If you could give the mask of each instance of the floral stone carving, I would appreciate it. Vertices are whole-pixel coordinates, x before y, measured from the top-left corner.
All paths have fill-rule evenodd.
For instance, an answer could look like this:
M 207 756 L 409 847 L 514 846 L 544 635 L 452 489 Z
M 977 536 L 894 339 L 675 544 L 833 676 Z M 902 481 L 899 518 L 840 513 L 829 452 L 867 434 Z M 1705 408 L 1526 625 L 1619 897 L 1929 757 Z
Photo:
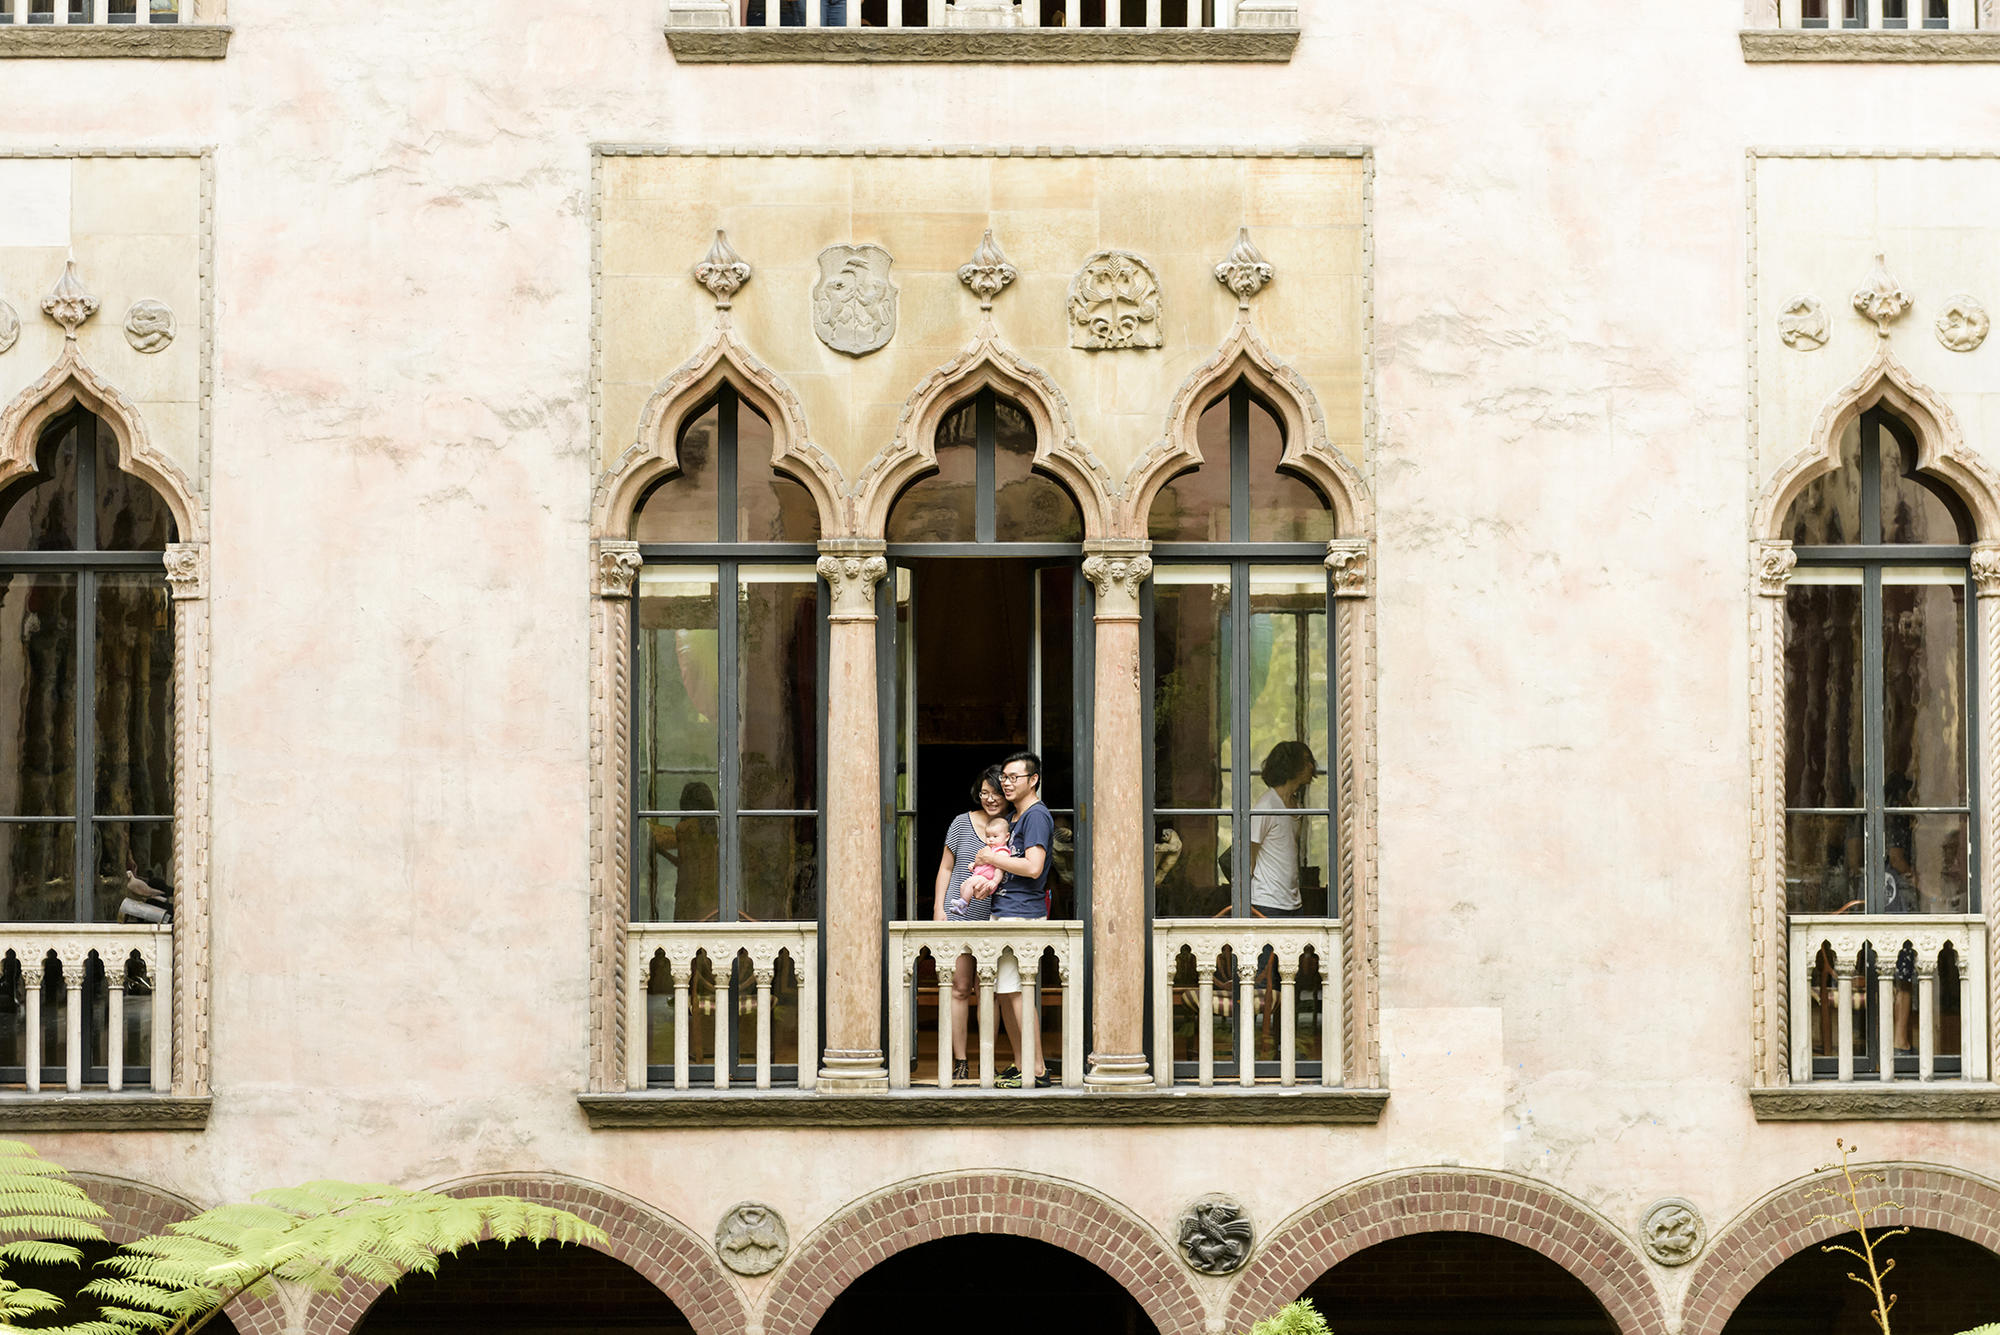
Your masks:
M 1912 300 L 1895 282 L 1887 270 L 1885 256 L 1879 253 L 1875 258 L 1875 266 L 1865 286 L 1855 292 L 1852 299 L 1855 310 L 1877 324 L 1878 337 L 1887 338 L 1892 324 L 1906 314 Z
M 612 599 L 629 598 L 643 563 L 635 540 L 599 540 L 597 547 L 598 593 L 600 597 Z
M 1068 307 L 1072 347 L 1089 350 L 1111 350 L 1160 347 L 1163 343 L 1162 300 L 1157 277 L 1142 258 L 1125 251 L 1103 251 L 1091 256 L 1070 283 Z
M 981 242 L 970 261 L 958 269 L 958 278 L 979 299 L 982 310 L 990 310 L 997 296 L 1018 277 L 1018 271 L 1005 257 L 995 241 L 991 229 L 986 229 Z
M 1944 311 L 1936 321 L 1935 328 L 1940 343 L 1948 349 L 1957 352 L 1971 352 L 1982 344 L 1990 331 L 1990 317 L 1982 305 L 1971 296 L 1960 294 L 1949 299 Z
M 1777 325 L 1781 341 L 1787 346 L 1800 351 L 1815 350 L 1827 344 L 1830 334 L 1830 321 L 1824 308 L 1818 300 L 1808 295 L 1801 295 L 1788 302 L 1778 314 Z
M 145 354 L 159 353 L 172 343 L 176 333 L 174 317 L 170 308 L 162 302 L 146 299 L 134 303 L 128 310 L 123 327 L 128 342 L 136 350 Z
M 1975 543 L 1971 555 L 1971 573 L 1978 597 L 1989 597 L 2000 595 L 2000 544 L 1986 543 Z
M 73 258 L 66 262 L 64 270 L 51 294 L 42 301 L 42 309 L 47 315 L 64 328 L 67 339 L 74 340 L 80 327 L 97 312 L 100 303 L 82 286 Z
M 730 245 L 723 230 L 718 228 L 710 249 L 691 271 L 695 280 L 710 292 L 718 309 L 729 309 L 734 296 L 752 277 L 752 268 Z
M 1649 1209 L 1641 1225 L 1641 1242 L 1648 1256 L 1662 1266 L 1675 1267 L 1687 1264 L 1700 1254 L 1705 1240 L 1705 1229 L 1701 1216 L 1693 1204 L 1681 1198 L 1668 1198 L 1658 1202 Z
M 1238 297 L 1239 309 L 1247 309 L 1251 298 L 1272 280 L 1275 272 L 1251 241 L 1247 227 L 1241 227 L 1234 245 L 1215 270 L 1216 279 Z
M 837 244 L 824 249 L 817 258 L 821 275 L 811 294 L 815 334 L 831 349 L 853 356 L 865 355 L 886 345 L 896 333 L 898 289 L 889 276 L 893 259 L 885 249 L 874 244 L 852 245 Z
M 1190 1267 L 1201 1273 L 1220 1276 L 1232 1273 L 1241 1268 L 1249 1257 L 1254 1234 L 1247 1210 L 1238 1201 L 1223 1195 L 1208 1195 L 1197 1200 L 1181 1215 L 1177 1231 L 1180 1248 Z
M 776 1267 L 788 1249 L 788 1232 L 780 1215 L 772 1207 L 750 1202 L 737 1205 L 725 1215 L 718 1226 L 715 1238 L 716 1250 L 724 1264 L 739 1275 L 756 1276 L 768 1273 Z
M 1759 594 L 1769 597 L 1782 597 L 1786 595 L 1788 583 L 1798 559 L 1790 541 L 1774 540 L 1757 543 L 1756 555 L 1756 574 Z
M 17 341 L 20 333 L 20 326 L 18 316 L 11 305 L 0 299 L 0 353 L 4 353 L 12 348 Z

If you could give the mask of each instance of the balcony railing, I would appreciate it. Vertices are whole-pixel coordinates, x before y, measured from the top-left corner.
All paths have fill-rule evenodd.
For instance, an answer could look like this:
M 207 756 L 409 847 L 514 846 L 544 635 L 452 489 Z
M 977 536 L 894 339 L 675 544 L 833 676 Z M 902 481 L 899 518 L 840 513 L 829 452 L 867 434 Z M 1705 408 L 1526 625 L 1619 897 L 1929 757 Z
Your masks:
M 157 1092 L 171 1089 L 172 927 L 166 925 L 54 924 L 44 927 L 9 926 L 0 935 L 7 958 L 0 975 L 0 1069 L 31 1093 L 41 1092 L 51 1071 L 44 1063 L 60 1053 L 62 1088 L 77 1093 L 89 1086 L 122 1092 L 130 1075 L 142 1078 Z M 143 1068 L 127 1065 L 132 1057 L 143 1059 Z
M 996 980 L 1003 958 L 1011 959 L 1023 978 L 1020 1069 L 1031 1073 L 1039 1049 L 1053 1072 L 1060 1063 L 1060 1084 L 1075 1089 L 1083 1084 L 1083 1018 L 1082 995 L 1084 923 L 1065 919 L 971 923 L 890 923 L 887 956 L 891 972 L 888 1056 L 891 1088 L 908 1088 L 924 1056 L 921 1020 L 927 1007 L 933 1010 L 931 1029 L 936 1044 L 931 1063 L 938 1089 L 953 1088 L 951 979 L 961 956 L 971 956 L 977 979 L 977 1083 L 983 1090 L 996 1086 L 998 1029 Z M 1044 1031 L 1051 1005 L 1061 1018 L 1053 1033 Z M 1035 1082 L 1023 1077 L 1023 1090 L 1032 1092 Z
M 747 1079 L 760 1091 L 781 1083 L 812 1090 L 818 1063 L 818 946 L 816 925 L 809 923 L 700 923 L 692 924 L 631 924 L 627 938 L 626 1072 L 630 1090 L 666 1084 L 679 1091 L 692 1088 L 699 1068 L 716 1090 L 729 1090 L 733 1080 Z
M 1970 31 L 1978 28 L 1976 0 L 1779 0 L 1779 26 L 1787 29 L 1908 31 L 1914 29 Z
M 1250 1087 L 1263 1078 L 1287 1087 L 1299 1084 L 1302 1067 L 1316 1071 L 1319 1085 L 1340 1086 L 1343 1042 L 1340 993 L 1341 928 L 1336 921 L 1250 918 L 1244 919 L 1161 919 L 1153 929 L 1153 1055 L 1157 1082 L 1166 1087 L 1188 1073 L 1203 1088 L 1217 1082 L 1219 1037 L 1237 1084 Z M 1300 1007 L 1301 982 L 1316 1005 Z
M 1896 916 L 1800 915 L 1790 919 L 1789 957 L 1792 1076 L 1796 1083 L 1816 1080 L 1930 1081 L 1942 1075 L 1983 1082 L 1988 1074 L 1986 998 L 1986 926 L 1978 915 Z
M 192 11 L 192 0 L 0 0 L 0 24 L 66 25 L 175 24 L 182 22 L 182 5 Z M 187 21 L 194 22 L 191 11 Z

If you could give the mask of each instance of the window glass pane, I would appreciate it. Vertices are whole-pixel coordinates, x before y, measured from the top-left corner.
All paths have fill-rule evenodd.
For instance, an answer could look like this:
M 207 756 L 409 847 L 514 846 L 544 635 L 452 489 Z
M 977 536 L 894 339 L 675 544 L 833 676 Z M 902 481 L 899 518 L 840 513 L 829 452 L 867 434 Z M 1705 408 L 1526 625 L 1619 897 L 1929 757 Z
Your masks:
M 1884 800 L 1888 808 L 1965 806 L 1968 729 L 1965 705 L 1965 571 L 1961 569 L 1888 569 L 1883 570 Z
M 719 817 L 686 815 L 674 818 L 641 819 L 639 846 L 642 852 L 633 883 L 633 921 L 704 922 L 717 920 L 719 909 Z
M 1899 814 L 1891 811 L 1886 818 L 1887 851 L 1883 911 L 1910 913 L 1968 913 L 1969 817 L 1962 814 Z
M 94 429 L 97 442 L 96 478 L 97 488 L 96 542 L 101 551 L 161 551 L 177 537 L 171 513 L 163 498 L 142 480 L 118 469 L 114 436 L 109 428 L 99 425 Z
M 1972 541 L 1970 527 L 1960 508 L 1935 485 L 1916 475 L 1914 451 L 1906 451 L 1896 432 L 1886 426 L 1879 432 L 1883 537 L 1885 542 L 1954 545 Z
M 810 921 L 818 917 L 817 852 L 817 817 L 744 816 L 739 818 L 742 916 L 750 921 Z
M 1250 680 L 1246 682 L 1250 720 L 1251 760 L 1263 771 L 1280 745 L 1291 744 L 1279 759 L 1283 768 L 1297 775 L 1309 765 L 1316 774 L 1327 763 L 1328 626 L 1327 617 L 1327 574 L 1323 566 L 1300 567 L 1253 567 L 1251 571 Z M 1295 805 L 1320 806 L 1309 786 Z M 1270 788 L 1261 781 L 1254 786 L 1255 800 L 1261 801 Z
M 1203 461 L 1199 468 L 1165 484 L 1154 498 L 1149 517 L 1149 537 L 1155 541 L 1228 541 L 1231 535 L 1229 402 L 1226 395 L 1206 409 L 1197 422 L 1197 442 Z
M 1230 878 L 1232 818 L 1226 815 L 1176 815 L 1156 817 L 1154 837 L 1155 916 L 1160 918 L 1229 916 L 1233 901 Z
M 75 825 L 67 822 L 0 823 L 0 921 L 23 922 L 71 921 L 75 919 L 74 886 Z
M 975 540 L 976 468 L 974 405 L 968 404 L 947 417 L 937 433 L 937 472 L 914 483 L 897 497 L 887 519 L 886 536 L 888 542 L 970 542 Z
M 75 812 L 75 691 L 77 667 L 76 576 L 68 574 L 0 574 L 0 815 L 69 815 Z
M 1072 919 L 1081 916 L 1076 899 L 1076 818 L 1073 809 L 1053 809 L 1051 813 L 1054 824 L 1050 871 L 1047 887 L 1051 906 L 1051 918 Z
M 1036 574 L 1039 603 L 1040 655 L 1038 685 L 1040 698 L 1039 743 L 1043 777 L 1042 796 L 1052 807 L 1072 805 L 1077 799 L 1075 780 L 1075 571 L 1068 566 L 1043 569 Z
M 96 823 L 95 875 L 90 922 L 118 922 L 122 904 L 129 899 L 142 911 L 129 915 L 138 920 L 149 919 L 143 910 L 156 904 L 131 884 L 135 874 L 157 892 L 151 881 L 170 885 L 173 869 L 173 827 L 169 821 Z
M 1154 806 L 1162 808 L 1226 808 L 1234 804 L 1229 775 L 1232 641 L 1230 582 L 1228 568 L 1161 565 L 1155 571 L 1153 642 L 1154 654 Z
M 718 742 L 719 686 L 717 575 L 716 567 L 649 566 L 639 578 L 636 713 L 636 800 L 639 811 L 715 810 L 718 790 Z
M 170 815 L 172 809 L 174 674 L 173 606 L 164 576 L 144 574 L 104 574 L 98 579 L 95 708 L 97 813 L 112 815 Z
M 72 550 L 76 547 L 77 431 L 73 429 L 62 431 L 51 449 L 46 435 L 39 461 L 40 473 L 18 485 L 23 489 L 10 492 L 4 519 L 0 519 L 0 550 Z
M 1326 542 L 1335 536 L 1333 512 L 1316 490 L 1301 478 L 1278 470 L 1285 443 L 1279 422 L 1267 408 L 1253 397 L 1248 403 L 1249 443 L 1250 540 L 1259 542 L 1292 541 Z
M 1322 814 L 1308 814 L 1295 818 L 1297 841 L 1298 879 L 1302 912 L 1307 916 L 1318 917 L 1334 916 L 1338 910 L 1331 887 L 1334 873 L 1332 862 L 1331 816 Z M 1328 800 L 1323 793 L 1316 793 L 1311 800 L 1323 802 Z
M 678 445 L 679 474 L 656 485 L 642 501 L 634 518 L 633 538 L 642 543 L 713 542 L 720 540 L 717 464 L 719 408 L 713 404 L 683 428 Z
M 1797 568 L 1787 592 L 1788 639 L 1786 649 L 1786 802 L 1791 807 L 1845 808 L 1861 805 L 1863 780 L 1863 720 L 1860 612 L 1862 588 L 1859 569 Z
M 738 540 L 749 541 L 817 542 L 821 535 L 817 504 L 804 486 L 770 467 L 774 439 L 771 425 L 748 404 L 739 401 L 737 462 L 738 476 Z
M 741 567 L 738 595 L 738 613 L 740 806 L 745 809 L 810 810 L 817 808 L 818 578 L 812 565 Z
M 996 401 L 996 442 L 995 465 L 996 505 L 996 537 L 1002 541 L 1081 542 L 1083 533 L 1079 510 L 1065 488 L 1053 479 L 1031 471 L 1036 442 L 1032 426 L 1024 412 L 1007 400 Z
M 1795 914 L 1831 913 L 1860 910 L 1865 907 L 1863 875 L 1864 818 L 1859 815 L 1848 816 L 1793 813 L 1787 816 L 1785 857 L 1788 912 Z
M 1840 441 L 1840 468 L 1811 482 L 1793 503 L 1781 535 L 1800 545 L 1824 545 L 1860 542 L 1860 425 L 1857 421 L 1848 425 Z

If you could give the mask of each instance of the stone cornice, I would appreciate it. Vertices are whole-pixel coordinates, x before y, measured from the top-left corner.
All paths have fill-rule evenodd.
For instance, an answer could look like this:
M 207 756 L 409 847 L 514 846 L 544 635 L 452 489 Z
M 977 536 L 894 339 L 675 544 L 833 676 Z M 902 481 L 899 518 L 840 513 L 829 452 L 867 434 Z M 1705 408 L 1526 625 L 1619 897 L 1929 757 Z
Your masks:
M 204 24 L 178 25 L 11 25 L 0 26 L 0 58 L 61 58 L 72 59 L 109 58 L 220 60 L 225 57 L 233 28 L 226 25 Z
M 963 1126 L 974 1120 L 1003 1116 L 1009 1126 L 1134 1125 L 1375 1125 L 1389 1098 L 1388 1090 L 1298 1087 L 1242 1091 L 1154 1090 L 949 1091 L 907 1090 L 876 1094 L 678 1091 L 584 1094 L 577 1096 L 593 1130 L 708 1127 L 742 1128 Z
M 2000 31 L 1907 30 L 1903 31 L 1841 30 L 1744 29 L 1740 34 L 1743 59 L 1750 63 L 1969 63 L 2000 62 Z
M 44 1093 L 0 1095 L 0 1134 L 12 1135 L 23 1132 L 45 1132 L 200 1131 L 207 1125 L 212 1100 L 206 1097 L 185 1097 L 143 1093 L 100 1093 L 78 1094 Z
M 1752 1088 L 1750 1094 L 1753 1112 L 1758 1121 L 2000 1120 L 2000 1085 L 1949 1081 L 1924 1084 L 1897 1082 L 1888 1087 L 1820 1084 Z
M 1300 36 L 1297 28 L 1237 29 L 1064 29 L 708 28 L 667 28 L 666 39 L 677 62 L 690 63 L 1286 63 L 1292 59 Z

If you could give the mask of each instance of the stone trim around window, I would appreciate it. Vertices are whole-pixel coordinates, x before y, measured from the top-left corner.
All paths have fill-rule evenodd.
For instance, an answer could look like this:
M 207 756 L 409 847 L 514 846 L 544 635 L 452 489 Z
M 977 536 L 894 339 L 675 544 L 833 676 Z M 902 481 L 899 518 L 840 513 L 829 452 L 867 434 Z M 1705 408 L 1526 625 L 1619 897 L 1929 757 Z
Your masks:
M 11 1135 L 32 1132 L 200 1131 L 206 1127 L 212 1100 L 206 1096 L 189 1097 L 139 1092 L 101 1093 L 44 1093 L 0 1095 L 0 1134 Z
M 1739 34 L 1745 63 L 2000 63 L 2000 31 L 1908 31 L 1745 29 Z
M 667 27 L 666 40 L 675 59 L 682 64 L 893 63 L 949 64 L 954 63 L 1252 63 L 1285 64 L 1293 58 L 1301 34 L 1296 27 L 1217 29 L 947 29 Z
M 1947 1080 L 1917 1085 L 1901 1081 L 1882 1087 L 1820 1083 L 1754 1088 L 1749 1092 L 1753 1113 L 1759 1122 L 1804 1121 L 1869 1121 L 2000 1120 L 2000 1085 Z
M 758 1091 L 752 1096 L 730 1091 L 664 1091 L 578 1095 L 592 1130 L 706 1127 L 902 1127 L 918 1125 L 965 1125 L 969 1119 L 1001 1116 L 1015 1126 L 1122 1125 L 1376 1125 L 1390 1096 L 1387 1089 L 1295 1087 L 1241 1090 L 1157 1089 L 1144 1085 L 1130 1089 L 1059 1090 L 957 1093 L 908 1090 L 891 1093 L 837 1094 L 822 1092 Z
M 226 56 L 233 27 L 218 24 L 160 25 L 8 25 L 0 26 L 0 58 L 35 59 L 84 59 L 103 58 L 221 60 Z

